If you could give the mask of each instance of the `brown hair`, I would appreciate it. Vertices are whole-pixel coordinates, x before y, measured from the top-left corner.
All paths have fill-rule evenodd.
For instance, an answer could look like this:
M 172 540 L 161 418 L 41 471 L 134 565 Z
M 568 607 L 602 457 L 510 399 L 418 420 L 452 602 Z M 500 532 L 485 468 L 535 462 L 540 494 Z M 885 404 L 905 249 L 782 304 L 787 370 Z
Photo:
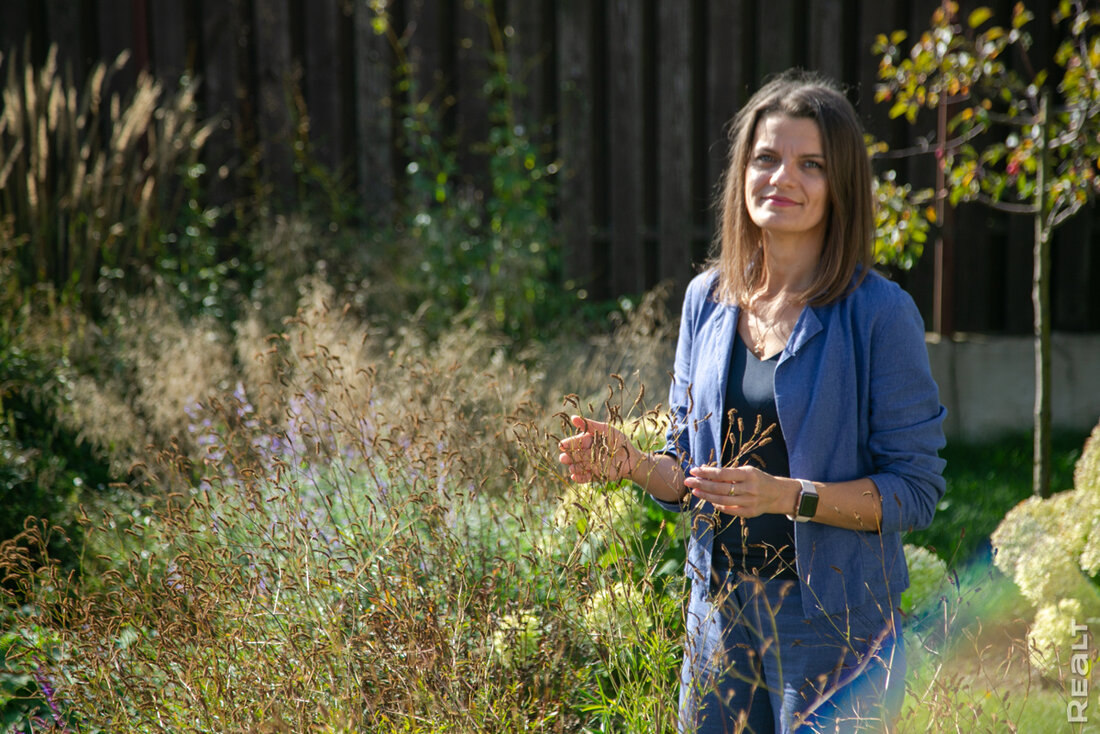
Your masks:
M 718 203 L 719 225 L 710 266 L 718 270 L 717 298 L 726 303 L 741 303 L 762 283 L 762 233 L 749 217 L 744 192 L 745 173 L 754 143 L 757 123 L 771 113 L 816 121 L 822 140 L 829 197 L 825 241 L 817 271 L 811 284 L 801 295 L 801 301 L 819 306 L 843 297 L 858 266 L 862 266 L 861 279 L 871 269 L 874 233 L 872 175 L 861 124 L 853 107 L 834 83 L 821 76 L 796 70 L 781 74 L 759 89 L 731 121 L 729 163 Z

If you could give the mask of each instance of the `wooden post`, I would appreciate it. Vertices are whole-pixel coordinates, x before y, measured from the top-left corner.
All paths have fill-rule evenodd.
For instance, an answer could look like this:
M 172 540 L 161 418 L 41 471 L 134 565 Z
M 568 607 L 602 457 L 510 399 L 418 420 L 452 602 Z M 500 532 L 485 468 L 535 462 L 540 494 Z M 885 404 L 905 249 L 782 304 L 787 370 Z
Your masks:
M 130 45 L 136 70 L 149 70 L 150 66 L 149 32 L 148 27 L 148 0 L 131 0 L 131 36 Z
M 134 21 L 133 8 L 130 0 L 104 0 L 99 3 L 98 26 L 99 59 L 111 64 L 123 51 L 132 52 L 134 43 L 133 34 Z M 130 61 L 112 77 L 105 93 L 108 99 L 112 93 L 122 96 L 133 89 L 136 78 L 136 59 L 131 55 Z
M 26 43 L 31 34 L 31 6 L 32 0 L 4 0 L 0 5 L 0 44 L 0 53 L 4 53 L 4 64 L 26 64 L 35 60 L 22 58 Z

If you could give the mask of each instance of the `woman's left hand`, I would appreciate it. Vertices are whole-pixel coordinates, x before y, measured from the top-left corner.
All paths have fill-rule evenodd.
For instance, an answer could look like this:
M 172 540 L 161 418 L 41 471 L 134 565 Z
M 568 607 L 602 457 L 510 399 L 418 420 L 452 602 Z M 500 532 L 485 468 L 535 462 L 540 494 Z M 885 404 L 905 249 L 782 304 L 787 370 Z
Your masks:
M 797 481 L 776 477 L 753 466 L 728 467 L 700 466 L 692 468 L 684 484 L 696 497 L 711 503 L 724 513 L 742 517 L 753 517 L 768 513 L 787 514 L 793 511 L 800 485 Z

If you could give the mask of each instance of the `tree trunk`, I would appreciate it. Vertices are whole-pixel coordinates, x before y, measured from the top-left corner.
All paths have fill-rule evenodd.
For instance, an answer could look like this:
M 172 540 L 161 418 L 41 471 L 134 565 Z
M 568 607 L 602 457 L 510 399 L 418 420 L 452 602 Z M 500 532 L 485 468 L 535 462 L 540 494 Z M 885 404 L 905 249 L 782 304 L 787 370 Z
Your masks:
M 1048 178 L 1049 152 L 1048 148 L 1049 124 L 1048 116 L 1049 92 L 1044 90 L 1040 101 L 1039 120 L 1039 164 L 1037 174 L 1037 202 L 1034 226 L 1034 263 L 1032 296 L 1034 315 L 1035 382 L 1034 423 L 1033 493 L 1041 497 L 1049 497 L 1051 492 L 1051 376 L 1050 273 L 1050 228 L 1047 222 L 1049 210 L 1049 197 L 1046 191 Z

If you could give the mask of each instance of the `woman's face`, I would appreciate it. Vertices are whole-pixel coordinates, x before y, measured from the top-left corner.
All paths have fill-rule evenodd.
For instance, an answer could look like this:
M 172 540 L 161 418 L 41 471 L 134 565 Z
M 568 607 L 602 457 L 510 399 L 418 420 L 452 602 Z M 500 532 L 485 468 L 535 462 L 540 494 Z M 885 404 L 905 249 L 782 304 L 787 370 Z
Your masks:
M 745 202 L 751 220 L 767 235 L 782 237 L 799 236 L 815 237 L 823 242 L 829 206 L 828 201 L 829 194 L 821 136 L 816 120 L 804 118 L 795 118 L 780 114 L 770 114 L 758 120 L 754 140 L 745 174 Z

